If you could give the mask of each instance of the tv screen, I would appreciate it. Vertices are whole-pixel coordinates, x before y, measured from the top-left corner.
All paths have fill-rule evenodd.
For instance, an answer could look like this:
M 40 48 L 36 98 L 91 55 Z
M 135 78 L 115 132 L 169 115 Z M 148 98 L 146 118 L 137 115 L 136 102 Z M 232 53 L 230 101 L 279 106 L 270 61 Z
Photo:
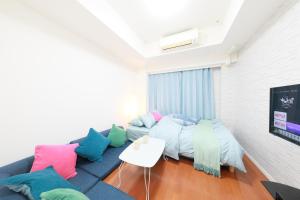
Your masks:
M 281 87 L 271 88 L 270 91 L 270 118 L 269 129 L 270 133 L 285 139 L 294 143 L 300 145 L 300 84 L 296 85 L 293 85 Z

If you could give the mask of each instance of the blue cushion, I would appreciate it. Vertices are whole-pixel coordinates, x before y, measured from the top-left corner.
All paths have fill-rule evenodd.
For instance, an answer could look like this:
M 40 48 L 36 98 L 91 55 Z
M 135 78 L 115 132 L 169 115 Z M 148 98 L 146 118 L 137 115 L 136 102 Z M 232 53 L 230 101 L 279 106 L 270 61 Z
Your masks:
M 110 140 L 92 128 L 89 131 L 88 135 L 84 140 L 80 142 L 78 147 L 75 149 L 76 153 L 82 157 L 86 158 L 91 161 L 101 161 L 102 159 L 102 155 L 110 143 Z
M 152 114 L 150 113 L 147 114 L 140 117 L 142 121 L 147 128 L 152 128 L 152 127 L 156 122 Z
M 82 169 L 77 168 L 76 171 L 77 171 L 77 175 L 74 177 L 67 180 L 73 185 L 79 187 L 81 192 L 85 193 L 96 184 L 99 180 L 99 178 L 89 173 Z
M 86 197 L 87 195 L 90 199 L 91 200 L 135 200 L 127 194 L 117 189 L 116 188 L 101 181 L 90 190 L 86 193 Z
M 121 161 L 119 158 L 119 156 L 122 152 L 131 142 L 127 141 L 122 147 L 115 148 L 113 147 L 109 147 L 103 155 L 103 160 L 100 162 L 91 162 L 85 159 L 78 159 L 77 166 L 78 168 L 83 169 L 92 174 L 100 178 L 100 179 L 104 179 L 106 177 L 115 169 L 120 165 Z
M 17 192 L 21 192 L 30 199 L 40 199 L 40 194 L 43 192 L 51 190 L 57 188 L 65 188 L 78 189 L 69 183 L 62 177 L 56 173 L 52 166 L 51 166 L 47 168 L 46 169 L 30 173 L 22 174 L 11 177 L 5 178 L 0 180 L 0 185 L 5 186 L 6 186 L 10 189 Z

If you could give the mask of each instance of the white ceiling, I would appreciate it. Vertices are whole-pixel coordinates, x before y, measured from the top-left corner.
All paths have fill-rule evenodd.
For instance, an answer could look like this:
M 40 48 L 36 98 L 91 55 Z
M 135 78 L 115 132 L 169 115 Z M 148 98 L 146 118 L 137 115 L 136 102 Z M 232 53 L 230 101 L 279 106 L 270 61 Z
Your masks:
M 163 3 L 158 4 L 153 8 L 148 6 L 149 2 L 155 3 L 159 0 L 127 0 L 128 1 L 120 0 L 106 0 L 107 3 L 118 13 L 135 33 L 146 43 L 151 43 L 157 41 L 163 36 L 193 28 L 205 29 L 214 26 L 221 25 L 228 10 L 231 0 L 160 0 L 162 2 L 170 3 L 168 9 L 163 9 Z M 172 8 L 176 9 L 176 4 L 182 8 L 173 14 L 172 13 Z M 163 12 L 163 16 L 159 15 L 159 11 Z
M 149 71 L 170 70 L 182 67 L 199 66 L 214 63 L 225 63 L 229 54 L 240 49 L 274 14 L 279 11 L 281 6 L 293 0 L 125 0 L 47 0 L 43 1 L 37 0 L 21 0 L 25 3 L 39 12 L 43 15 L 61 25 L 81 35 L 116 58 L 133 67 Z M 200 29 L 205 34 L 202 44 L 194 47 L 177 50 L 167 53 L 160 50 L 158 44 L 158 40 L 164 35 L 195 27 Z M 147 2 L 165 2 L 172 1 L 170 9 L 177 8 L 174 2 L 181 1 L 186 1 L 187 3 L 184 7 L 166 18 L 157 18 L 143 5 Z M 219 19 L 219 23 L 215 22 Z

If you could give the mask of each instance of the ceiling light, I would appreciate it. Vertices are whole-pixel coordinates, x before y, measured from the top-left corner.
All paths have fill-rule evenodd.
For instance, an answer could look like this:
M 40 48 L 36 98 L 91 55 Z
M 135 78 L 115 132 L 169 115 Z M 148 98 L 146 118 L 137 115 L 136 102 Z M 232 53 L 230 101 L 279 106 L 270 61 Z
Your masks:
M 145 3 L 146 8 L 151 15 L 153 15 L 153 17 L 157 17 L 161 19 L 166 19 L 181 12 L 181 11 L 185 9 L 186 6 L 188 1 L 186 0 L 144 0 L 144 5 Z

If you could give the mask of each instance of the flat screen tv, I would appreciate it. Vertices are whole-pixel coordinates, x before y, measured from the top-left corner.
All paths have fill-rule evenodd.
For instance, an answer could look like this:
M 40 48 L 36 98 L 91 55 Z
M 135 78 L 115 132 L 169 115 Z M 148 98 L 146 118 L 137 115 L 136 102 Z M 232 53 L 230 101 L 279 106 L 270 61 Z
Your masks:
M 300 84 L 296 85 L 293 85 L 281 87 L 271 88 L 270 91 L 270 113 L 269 128 L 269 132 L 275 135 L 285 139 L 298 145 L 300 145 Z

